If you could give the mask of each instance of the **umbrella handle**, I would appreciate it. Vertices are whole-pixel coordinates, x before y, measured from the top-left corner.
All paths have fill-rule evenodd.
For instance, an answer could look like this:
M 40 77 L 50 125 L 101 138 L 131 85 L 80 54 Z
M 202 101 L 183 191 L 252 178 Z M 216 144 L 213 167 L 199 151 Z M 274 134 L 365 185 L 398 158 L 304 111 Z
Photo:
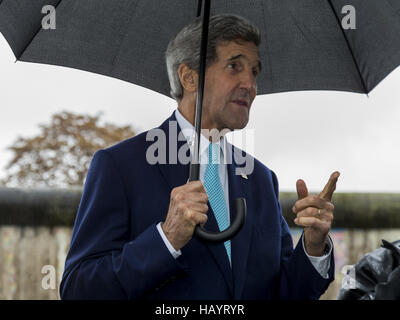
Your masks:
M 195 228 L 194 234 L 199 238 L 206 241 L 211 242 L 224 242 L 231 239 L 240 231 L 243 226 L 245 222 L 247 211 L 246 204 L 246 200 L 243 198 L 236 198 L 235 201 L 235 216 L 233 221 L 228 228 L 221 232 L 213 232 L 207 231 L 202 227 L 198 225 Z
M 206 241 L 211 242 L 224 242 L 231 239 L 240 231 L 243 226 L 245 222 L 247 213 L 246 200 L 243 198 L 236 198 L 235 201 L 235 216 L 232 222 L 228 228 L 221 232 L 213 232 L 207 231 L 199 225 L 195 226 L 194 234 L 199 238 Z M 191 163 L 189 173 L 189 181 L 194 181 L 199 180 L 199 168 L 200 168 L 198 163 Z

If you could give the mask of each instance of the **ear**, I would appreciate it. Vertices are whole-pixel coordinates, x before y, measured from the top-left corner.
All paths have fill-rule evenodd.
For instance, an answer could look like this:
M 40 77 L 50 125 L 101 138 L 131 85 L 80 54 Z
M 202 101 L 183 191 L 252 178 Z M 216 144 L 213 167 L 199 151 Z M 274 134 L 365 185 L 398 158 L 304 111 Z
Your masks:
M 197 90 L 198 77 L 197 72 L 189 68 L 186 64 L 182 63 L 181 63 L 178 69 L 178 75 L 180 79 L 181 84 L 184 90 L 185 91 L 192 92 L 196 92 Z

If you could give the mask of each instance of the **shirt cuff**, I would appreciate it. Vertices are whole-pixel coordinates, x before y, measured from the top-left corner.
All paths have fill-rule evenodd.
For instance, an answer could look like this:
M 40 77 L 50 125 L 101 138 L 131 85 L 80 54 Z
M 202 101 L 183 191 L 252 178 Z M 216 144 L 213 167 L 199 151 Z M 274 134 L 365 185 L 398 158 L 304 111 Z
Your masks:
M 330 261 L 333 245 L 333 244 L 330 237 L 328 235 L 328 239 L 326 242 L 329 248 L 329 252 L 326 254 L 322 256 L 310 256 L 305 249 L 304 240 L 304 235 L 302 238 L 303 249 L 306 255 L 309 259 L 312 264 L 318 272 L 324 279 L 328 279 L 329 277 Z
M 182 254 L 181 251 L 182 250 L 176 251 L 167 238 L 164 233 L 161 227 L 161 223 L 160 221 L 157 225 L 157 229 L 165 244 L 171 254 L 175 259 L 179 257 Z

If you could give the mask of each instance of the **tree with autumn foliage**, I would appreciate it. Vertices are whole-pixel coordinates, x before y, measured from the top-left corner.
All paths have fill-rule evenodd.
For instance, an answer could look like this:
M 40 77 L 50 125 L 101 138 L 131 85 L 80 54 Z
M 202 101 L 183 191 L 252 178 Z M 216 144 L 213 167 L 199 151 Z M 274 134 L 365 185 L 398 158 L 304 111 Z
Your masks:
M 53 115 L 49 125 L 40 125 L 41 131 L 37 136 L 30 138 L 18 137 L 9 149 L 15 154 L 6 167 L 6 176 L 2 181 L 5 186 L 12 187 L 60 187 L 82 187 L 92 158 L 95 152 L 135 135 L 133 129 L 129 126 L 120 127 L 107 123 L 100 125 L 100 118 L 101 114 L 94 116 L 79 114 L 64 111 Z

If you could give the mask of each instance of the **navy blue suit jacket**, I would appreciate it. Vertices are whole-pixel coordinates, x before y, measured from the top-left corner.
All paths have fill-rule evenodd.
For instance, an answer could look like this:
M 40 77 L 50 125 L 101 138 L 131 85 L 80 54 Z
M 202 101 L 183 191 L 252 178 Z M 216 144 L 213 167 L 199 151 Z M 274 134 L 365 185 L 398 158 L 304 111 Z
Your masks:
M 156 227 L 157 223 L 165 220 L 168 210 L 171 190 L 186 183 L 189 175 L 189 164 L 160 164 L 150 165 L 146 160 L 146 150 L 155 141 L 146 141 L 146 132 L 95 153 L 87 177 L 75 222 L 70 247 L 60 288 L 61 299 L 318 299 L 333 279 L 334 261 L 332 253 L 329 279 L 322 278 L 306 256 L 300 241 L 294 250 L 289 228 L 282 215 L 278 197 L 278 183 L 275 174 L 254 158 L 254 171 L 245 180 L 234 172 L 239 166 L 234 162 L 228 165 L 230 212 L 234 213 L 233 202 L 235 198 L 244 197 L 247 203 L 247 219 L 242 231 L 231 241 L 232 269 L 223 244 L 204 243 L 194 236 L 181 250 L 183 254 L 175 260 L 164 243 Z M 218 231 L 217 223 L 209 205 L 208 219 L 205 228 L 211 231 Z M 158 128 L 166 132 L 168 149 L 169 121 L 176 121 L 174 114 Z M 187 142 L 178 141 L 178 149 Z

